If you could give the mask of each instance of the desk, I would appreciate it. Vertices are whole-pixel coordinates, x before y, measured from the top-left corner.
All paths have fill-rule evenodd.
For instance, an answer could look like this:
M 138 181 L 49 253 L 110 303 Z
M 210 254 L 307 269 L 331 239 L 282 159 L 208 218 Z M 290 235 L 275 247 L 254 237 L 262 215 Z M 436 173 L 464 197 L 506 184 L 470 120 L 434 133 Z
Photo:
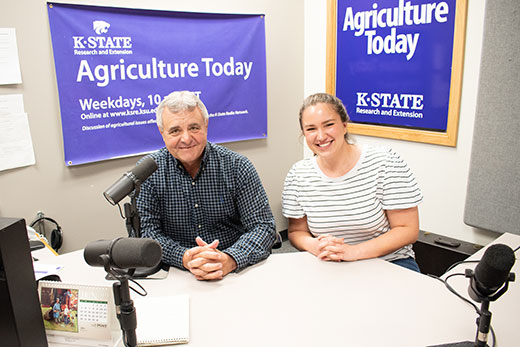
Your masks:
M 323 262 L 305 252 L 272 255 L 266 260 L 237 274 L 231 273 L 221 281 L 203 282 L 195 280 L 190 273 L 172 268 L 166 280 L 139 280 L 151 296 L 185 294 L 190 296 L 190 346 L 383 346 L 416 347 L 475 339 L 476 328 L 474 309 L 450 293 L 440 281 L 378 259 L 346 263 Z M 520 291 L 518 282 L 513 282 L 505 295 L 490 306 L 499 347 L 516 346 L 520 338 L 517 318 L 520 311 Z M 82 250 L 53 259 L 65 265 L 60 275 L 63 281 L 93 284 L 106 282 L 104 269 L 90 267 L 83 261 Z M 454 278 L 453 285 L 461 293 L 466 293 L 469 280 Z M 520 244 L 520 236 L 506 235 L 502 243 Z M 478 260 L 482 250 L 474 255 Z M 514 264 L 517 272 L 520 265 Z

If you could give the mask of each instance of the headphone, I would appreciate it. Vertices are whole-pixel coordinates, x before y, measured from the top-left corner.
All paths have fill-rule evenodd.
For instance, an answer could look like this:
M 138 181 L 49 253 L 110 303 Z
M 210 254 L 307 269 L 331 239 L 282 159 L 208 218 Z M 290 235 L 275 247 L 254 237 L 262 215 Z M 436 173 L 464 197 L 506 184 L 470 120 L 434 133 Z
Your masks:
M 30 227 L 34 227 L 35 225 L 44 221 L 48 221 L 52 223 L 56 226 L 51 232 L 50 240 L 51 246 L 54 250 L 58 251 L 59 249 L 62 245 L 63 241 L 63 237 L 60 225 L 53 219 L 49 217 L 42 216 L 38 216 L 32 223 L 31 221 Z

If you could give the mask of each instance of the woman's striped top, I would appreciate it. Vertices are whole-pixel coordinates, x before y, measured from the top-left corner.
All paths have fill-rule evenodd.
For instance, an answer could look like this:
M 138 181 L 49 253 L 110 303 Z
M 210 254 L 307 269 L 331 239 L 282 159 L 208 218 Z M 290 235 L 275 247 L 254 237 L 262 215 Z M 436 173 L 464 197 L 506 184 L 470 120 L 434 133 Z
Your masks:
M 286 177 L 282 198 L 282 211 L 285 217 L 298 219 L 307 216 L 308 227 L 313 235 L 330 234 L 344 239 L 345 243 L 356 244 L 372 239 L 390 230 L 390 225 L 384 210 L 406 209 L 416 206 L 422 201 L 423 197 L 413 174 L 406 163 L 391 149 L 379 147 L 361 146 L 362 154 L 356 165 L 345 176 L 334 178 L 327 177 L 320 169 L 315 157 L 302 160 L 294 164 Z M 414 256 L 411 244 L 381 258 L 388 261 Z

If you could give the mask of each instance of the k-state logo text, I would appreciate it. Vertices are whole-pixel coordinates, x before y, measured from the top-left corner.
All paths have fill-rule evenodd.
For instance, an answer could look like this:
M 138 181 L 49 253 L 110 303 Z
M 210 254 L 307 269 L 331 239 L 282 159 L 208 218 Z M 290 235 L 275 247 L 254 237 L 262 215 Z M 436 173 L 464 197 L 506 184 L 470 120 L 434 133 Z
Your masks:
M 132 48 L 131 37 L 107 36 L 91 36 L 87 37 L 81 36 L 72 36 L 74 44 L 73 47 L 75 49 L 97 49 L 95 48 L 104 49 L 128 49 Z M 108 33 L 108 29 L 110 28 L 110 24 L 108 22 L 100 20 L 96 20 L 92 22 L 94 32 L 99 35 Z
M 109 48 L 114 49 L 128 49 L 132 48 L 131 37 L 115 37 L 93 36 L 86 37 L 82 36 L 72 36 L 74 44 L 73 48 L 76 49 L 86 49 L 84 48 L 93 49 L 97 48 L 101 49 L 105 49 Z

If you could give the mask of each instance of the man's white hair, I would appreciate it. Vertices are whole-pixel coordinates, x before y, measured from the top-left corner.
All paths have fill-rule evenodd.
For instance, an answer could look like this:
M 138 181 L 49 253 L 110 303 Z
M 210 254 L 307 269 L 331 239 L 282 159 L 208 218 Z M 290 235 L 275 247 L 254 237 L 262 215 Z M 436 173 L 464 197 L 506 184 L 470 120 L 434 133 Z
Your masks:
M 156 110 L 156 119 L 157 125 L 162 131 L 163 125 L 162 115 L 164 108 L 167 108 L 170 112 L 175 113 L 186 111 L 193 111 L 197 106 L 202 114 L 206 123 L 209 119 L 209 115 L 207 110 L 204 104 L 196 94 L 192 92 L 188 91 L 175 91 L 166 96 L 158 106 Z

